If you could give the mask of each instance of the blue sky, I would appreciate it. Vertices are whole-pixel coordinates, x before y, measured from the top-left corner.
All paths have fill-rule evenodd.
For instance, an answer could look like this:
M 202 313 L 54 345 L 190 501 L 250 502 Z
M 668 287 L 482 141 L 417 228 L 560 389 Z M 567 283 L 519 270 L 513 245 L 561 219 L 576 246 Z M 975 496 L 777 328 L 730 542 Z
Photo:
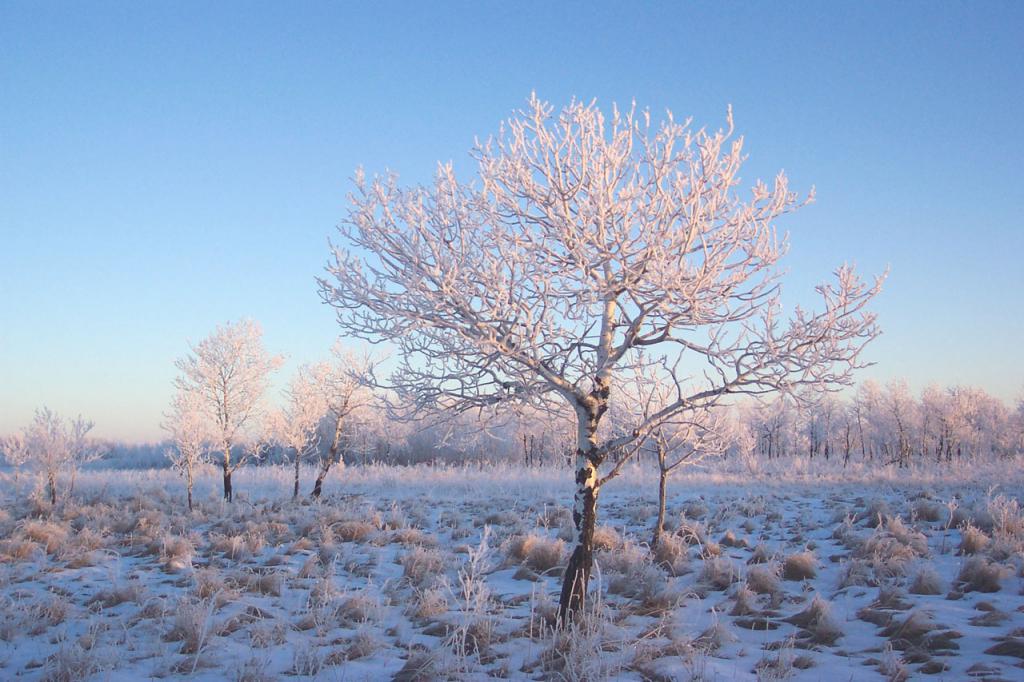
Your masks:
M 468 175 L 472 138 L 489 134 L 533 91 L 558 105 L 575 96 L 607 104 L 632 101 L 718 128 L 730 103 L 750 156 L 743 175 L 751 180 L 785 169 L 796 188 L 817 187 L 818 202 L 778 225 L 791 233 L 787 301 L 799 301 L 838 264 L 850 260 L 867 273 L 893 269 L 877 308 L 885 334 L 868 350 L 872 378 L 908 377 L 912 385 L 970 383 L 1013 401 L 1024 387 L 1020 349 L 1024 330 L 1021 160 L 1024 156 L 1024 50 L 1020 49 L 1024 4 L 1018 3 L 530 3 L 154 3 L 40 3 L 0 2 L 0 434 L 21 426 L 39 404 L 95 419 L 98 435 L 138 440 L 160 438 L 159 417 L 170 397 L 174 360 L 219 323 L 248 315 L 264 324 L 268 348 L 288 355 L 286 370 L 326 354 L 337 331 L 331 312 L 319 302 L 314 283 L 328 256 L 326 241 L 343 215 L 353 169 L 397 170 L 408 183 L 427 180 L 437 160 L 452 160 Z

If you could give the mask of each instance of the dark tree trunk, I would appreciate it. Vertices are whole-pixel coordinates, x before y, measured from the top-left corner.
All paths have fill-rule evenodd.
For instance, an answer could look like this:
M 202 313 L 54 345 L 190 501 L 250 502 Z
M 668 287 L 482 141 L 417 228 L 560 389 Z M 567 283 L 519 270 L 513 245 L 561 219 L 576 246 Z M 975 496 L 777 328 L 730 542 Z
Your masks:
M 293 493 L 293 499 L 297 498 L 299 494 L 300 463 L 299 451 L 296 448 L 295 457 L 294 482 Z
M 652 550 L 657 547 L 660 541 L 663 531 L 666 512 L 666 497 L 668 473 L 664 467 L 664 458 L 660 457 L 662 465 L 659 478 L 659 492 L 658 513 L 651 543 Z
M 232 471 L 230 467 L 230 450 L 227 446 L 225 449 L 222 473 L 223 475 L 223 481 L 224 499 L 228 502 L 232 502 L 233 498 L 232 483 L 231 479 Z
M 51 505 L 55 506 L 57 501 L 56 492 L 55 476 L 52 472 L 48 474 L 48 488 L 51 504 Z

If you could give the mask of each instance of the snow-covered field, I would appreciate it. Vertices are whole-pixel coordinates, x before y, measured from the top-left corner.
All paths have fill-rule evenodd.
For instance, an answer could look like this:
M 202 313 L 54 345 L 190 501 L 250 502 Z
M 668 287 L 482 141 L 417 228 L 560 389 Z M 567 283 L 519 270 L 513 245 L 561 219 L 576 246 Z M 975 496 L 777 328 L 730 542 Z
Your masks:
M 561 570 L 571 545 L 571 474 L 563 469 L 350 467 L 333 475 L 323 502 L 291 501 L 289 471 L 269 466 L 236 473 L 236 502 L 219 501 L 216 476 L 209 471 L 198 484 L 199 509 L 185 513 L 181 481 L 169 471 L 91 471 L 78 477 L 74 498 L 51 513 L 30 497 L 32 482 L 0 473 L 0 678 L 71 680 L 197 679 L 254 681 L 296 677 L 329 680 L 530 678 L 535 679 L 905 679 L 1020 679 L 1024 676 L 1023 513 L 1021 475 L 1000 467 L 921 472 L 816 470 L 792 460 L 766 468 L 687 473 L 670 481 L 669 533 L 657 551 L 648 551 L 657 494 L 652 472 L 632 468 L 601 491 L 595 599 L 585 620 L 571 632 L 552 630 Z

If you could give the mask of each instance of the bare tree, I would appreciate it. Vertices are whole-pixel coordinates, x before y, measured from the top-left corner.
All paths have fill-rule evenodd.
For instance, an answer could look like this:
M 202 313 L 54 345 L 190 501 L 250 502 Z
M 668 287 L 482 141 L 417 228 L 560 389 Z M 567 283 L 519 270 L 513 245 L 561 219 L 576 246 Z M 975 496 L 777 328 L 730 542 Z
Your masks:
M 373 362 L 367 357 L 360 357 L 342 347 L 339 342 L 332 349 L 332 359 L 314 365 L 310 370 L 310 382 L 321 399 L 326 415 L 325 420 L 329 435 L 330 445 L 326 454 L 321 455 L 316 479 L 310 496 L 317 499 L 321 496 L 323 483 L 333 464 L 345 465 L 342 450 L 344 431 L 351 415 L 373 402 L 373 393 L 365 386 L 373 371 Z
M 193 489 L 195 469 L 206 453 L 212 438 L 209 422 L 204 412 L 204 405 L 198 393 L 179 389 L 175 395 L 169 411 L 164 415 L 165 419 L 161 426 L 169 434 L 173 444 L 167 451 L 167 455 L 175 469 L 185 477 L 188 508 L 193 511 Z
M 319 290 L 349 334 L 372 342 L 391 341 L 400 349 L 401 364 L 389 383 L 411 410 L 439 404 L 462 410 L 508 401 L 565 401 L 576 416 L 575 522 L 579 537 L 565 573 L 560 605 L 562 623 L 583 606 L 590 573 L 601 469 L 609 455 L 645 436 L 676 413 L 707 409 L 733 394 L 757 394 L 848 382 L 862 346 L 877 334 L 874 316 L 864 309 L 881 284 L 865 285 L 846 265 L 838 270 L 836 284 L 818 286 L 824 309 L 813 314 L 798 307 L 787 324 L 780 320 L 778 261 L 787 247 L 774 230 L 773 220 L 803 204 L 780 173 L 771 185 L 756 182 L 745 200 L 738 194 L 743 139 L 733 139 L 731 112 L 726 131 L 695 130 L 671 116 L 654 126 L 648 112 L 613 110 L 609 121 L 595 105 L 573 102 L 558 113 L 534 96 L 526 109 L 506 121 L 498 137 L 475 146 L 479 183 L 460 183 L 451 164 L 439 166 L 433 186 L 402 189 L 394 175 L 368 180 L 359 171 L 349 214 L 338 227 L 346 248 L 337 247 Z M 621 435 L 599 440 L 598 428 L 611 400 L 616 375 L 628 375 L 640 348 L 663 358 L 661 377 L 676 388 L 671 400 Z
M 62 471 L 71 475 L 69 494 L 73 491 L 75 478 L 79 467 L 100 457 L 103 451 L 89 439 L 88 435 L 93 427 L 93 422 L 85 420 L 80 416 L 69 422 L 49 408 L 44 407 L 36 410 L 32 423 L 20 433 L 5 440 L 3 447 L 9 462 L 18 466 L 25 466 L 39 472 L 44 477 L 51 504 L 57 504 L 57 478 Z
M 294 472 L 293 498 L 297 498 L 299 493 L 300 471 L 301 462 L 318 448 L 319 443 L 318 424 L 326 409 L 325 400 L 314 377 L 313 367 L 305 365 L 299 369 L 285 391 L 286 403 L 283 409 L 275 413 L 272 429 L 276 439 L 286 450 L 290 450 L 293 456 Z
M 232 448 L 243 434 L 243 430 L 258 417 L 269 374 L 281 365 L 281 356 L 270 356 L 262 346 L 262 331 L 258 324 L 249 319 L 220 326 L 209 336 L 191 348 L 190 354 L 176 361 L 175 365 L 181 373 L 174 382 L 179 390 L 197 395 L 207 416 L 213 423 L 218 444 L 223 454 L 222 469 L 225 500 L 232 501 L 231 474 L 246 461 L 244 456 L 232 464 Z

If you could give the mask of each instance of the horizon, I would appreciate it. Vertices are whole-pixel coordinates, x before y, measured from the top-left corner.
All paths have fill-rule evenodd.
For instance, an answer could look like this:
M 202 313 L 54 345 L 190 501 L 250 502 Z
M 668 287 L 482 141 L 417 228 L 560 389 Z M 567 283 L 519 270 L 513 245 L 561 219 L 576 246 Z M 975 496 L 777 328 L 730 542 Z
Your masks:
M 892 268 L 881 295 L 873 304 L 883 333 L 863 354 L 874 366 L 858 373 L 855 381 L 906 379 L 916 396 L 927 384 L 978 386 L 1011 405 L 1022 397 L 1024 370 L 1014 359 L 1024 328 L 1021 210 L 1024 204 L 1013 166 L 1024 153 L 1024 57 L 1015 28 L 1024 24 L 1022 5 L 858 7 L 648 7 L 641 14 L 607 4 L 515 7 L 381 5 L 370 9 L 310 3 L 299 14 L 274 6 L 180 4 L 173 7 L 10 3 L 0 6 L 0 84 L 8 95 L 0 112 L 0 232 L 0 435 L 18 431 L 42 405 L 96 422 L 95 436 L 127 443 L 155 443 L 165 438 L 158 425 L 171 397 L 175 360 L 221 323 L 248 317 L 262 324 L 266 349 L 288 356 L 271 389 L 272 399 L 298 365 L 326 356 L 339 331 L 332 310 L 321 303 L 313 280 L 323 272 L 355 169 L 398 172 L 404 185 L 428 180 L 438 162 L 453 161 L 461 176 L 473 173 L 468 153 L 475 137 L 486 139 L 533 91 L 556 106 L 595 98 L 604 109 L 634 101 L 658 119 L 665 109 L 708 129 L 721 127 L 730 104 L 745 145 L 744 187 L 785 169 L 798 193 L 817 187 L 817 202 L 776 223 L 791 239 L 784 280 L 786 306 L 811 300 L 814 286 L 845 261 L 867 276 Z

